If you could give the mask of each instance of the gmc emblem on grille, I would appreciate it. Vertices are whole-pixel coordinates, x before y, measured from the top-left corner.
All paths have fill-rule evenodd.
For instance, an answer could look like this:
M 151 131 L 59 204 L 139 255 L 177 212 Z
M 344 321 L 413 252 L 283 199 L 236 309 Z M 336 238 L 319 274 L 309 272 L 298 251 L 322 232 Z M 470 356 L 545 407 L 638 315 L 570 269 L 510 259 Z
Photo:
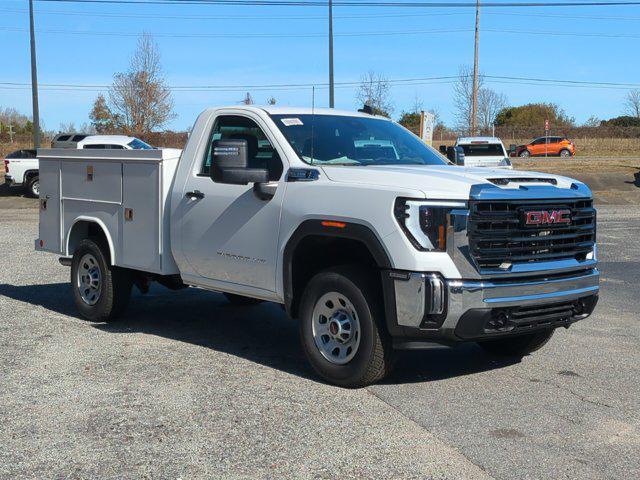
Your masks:
M 571 223 L 571 210 L 567 209 L 560 210 L 551 210 L 529 211 L 525 212 L 525 225 L 537 225 L 560 224 L 567 224 Z

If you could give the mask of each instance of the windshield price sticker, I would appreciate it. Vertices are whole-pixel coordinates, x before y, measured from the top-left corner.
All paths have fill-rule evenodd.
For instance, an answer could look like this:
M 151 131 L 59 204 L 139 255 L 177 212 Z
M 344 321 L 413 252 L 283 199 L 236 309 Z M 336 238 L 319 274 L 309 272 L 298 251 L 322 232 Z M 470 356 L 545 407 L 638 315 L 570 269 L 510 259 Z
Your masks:
M 302 126 L 303 122 L 298 118 L 284 118 L 280 120 L 282 121 L 282 123 L 286 126 Z

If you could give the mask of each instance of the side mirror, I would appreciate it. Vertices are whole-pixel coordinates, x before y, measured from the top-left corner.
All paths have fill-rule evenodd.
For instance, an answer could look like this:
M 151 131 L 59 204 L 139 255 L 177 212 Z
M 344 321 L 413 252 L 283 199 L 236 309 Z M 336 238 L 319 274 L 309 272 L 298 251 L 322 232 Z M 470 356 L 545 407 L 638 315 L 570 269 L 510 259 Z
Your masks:
M 243 185 L 250 183 L 263 183 L 269 181 L 268 169 L 248 168 L 248 144 L 247 140 L 241 139 L 214 140 L 212 147 L 212 162 L 210 170 L 210 176 L 213 181 L 219 183 Z
M 452 162 L 457 165 L 464 165 L 464 161 L 465 157 L 463 148 L 459 146 L 455 147 L 447 147 L 447 151 L 446 155 L 448 159 Z
M 509 153 L 511 154 L 515 154 L 517 149 L 517 145 L 515 144 L 510 144 L 509 147 Z
M 445 145 L 440 145 L 439 148 L 440 153 L 446 156 L 447 154 L 447 146 Z

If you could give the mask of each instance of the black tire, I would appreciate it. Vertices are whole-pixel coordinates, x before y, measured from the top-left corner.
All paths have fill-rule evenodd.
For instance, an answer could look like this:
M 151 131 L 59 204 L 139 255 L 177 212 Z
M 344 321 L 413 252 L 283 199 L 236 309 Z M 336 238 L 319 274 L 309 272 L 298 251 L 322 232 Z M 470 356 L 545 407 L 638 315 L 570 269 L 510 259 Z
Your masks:
M 570 151 L 566 149 L 564 149 L 559 152 L 560 157 L 565 158 L 571 158 L 572 156 Z
M 35 175 L 31 177 L 27 183 L 26 191 L 26 195 L 32 198 L 38 198 L 39 196 L 39 175 Z
M 534 352 L 540 349 L 549 341 L 555 330 L 544 330 L 544 331 L 508 338 L 491 340 L 478 343 L 485 351 L 493 355 L 515 357 L 521 357 Z
M 224 293 L 224 295 L 231 304 L 235 306 L 249 306 L 256 305 L 262 302 L 262 300 L 254 298 L 228 293 Z
M 125 310 L 129 301 L 133 283 L 133 278 L 129 271 L 110 265 L 104 252 L 97 241 L 86 239 L 80 242 L 73 255 L 71 269 L 71 283 L 76 306 L 83 317 L 89 320 L 99 322 L 108 322 L 117 319 Z M 95 264 L 99 270 L 100 279 L 96 301 L 92 305 L 83 299 L 78 279 L 78 273 L 81 261 L 86 255 L 90 255 L 95 260 Z
M 379 381 L 389 373 L 393 366 L 393 351 L 390 338 L 384 327 L 384 310 L 380 302 L 380 288 L 371 280 L 377 278 L 376 274 L 355 266 L 343 266 L 320 272 L 309 281 L 302 295 L 299 313 L 299 332 L 302 345 L 308 360 L 314 370 L 325 380 L 336 385 L 351 388 L 362 387 Z M 343 296 L 353 305 L 359 325 L 359 344 L 352 358 L 346 364 L 334 364 L 323 356 L 315 342 L 313 332 L 313 313 L 317 303 L 324 295 L 334 291 Z
M 519 153 L 519 157 L 524 158 L 529 158 L 531 156 L 530 152 L 526 149 Z

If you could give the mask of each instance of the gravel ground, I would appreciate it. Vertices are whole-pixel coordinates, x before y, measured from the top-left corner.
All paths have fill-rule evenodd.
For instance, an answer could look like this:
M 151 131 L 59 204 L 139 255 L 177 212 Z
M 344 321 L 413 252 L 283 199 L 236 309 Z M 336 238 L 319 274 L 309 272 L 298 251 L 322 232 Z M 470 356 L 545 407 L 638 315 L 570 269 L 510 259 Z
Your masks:
M 578 478 L 627 479 L 640 477 L 640 328 L 637 319 L 640 272 L 640 208 L 604 206 L 599 209 L 599 237 L 603 276 L 601 301 L 593 317 L 557 333 L 546 348 L 518 363 L 501 362 L 486 356 L 474 345 L 402 353 L 395 373 L 382 384 L 359 390 L 345 390 L 323 384 L 311 372 L 298 345 L 296 327 L 275 304 L 246 308 L 232 307 L 219 295 L 193 289 L 173 293 L 157 287 L 147 296 L 135 295 L 124 322 L 114 325 L 95 324 L 77 318 L 68 286 L 68 269 L 59 265 L 55 256 L 32 252 L 38 214 L 33 200 L 0 196 L 0 251 L 4 252 L 0 278 L 0 478 L 458 478 L 539 479 Z

